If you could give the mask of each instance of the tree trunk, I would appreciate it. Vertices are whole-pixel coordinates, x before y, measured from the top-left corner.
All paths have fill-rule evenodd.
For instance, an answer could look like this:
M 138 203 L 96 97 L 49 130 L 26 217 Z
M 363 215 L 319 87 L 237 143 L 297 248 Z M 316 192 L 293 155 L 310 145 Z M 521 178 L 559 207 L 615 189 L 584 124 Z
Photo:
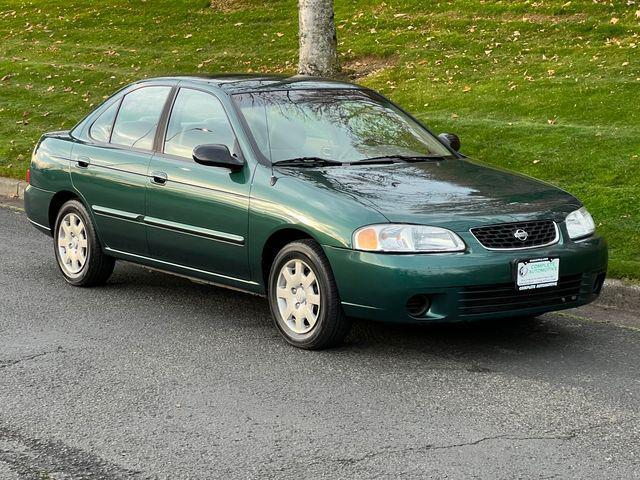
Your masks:
M 299 0 L 299 74 L 329 77 L 335 76 L 339 71 L 339 65 L 337 53 L 337 41 L 334 17 L 333 0 Z

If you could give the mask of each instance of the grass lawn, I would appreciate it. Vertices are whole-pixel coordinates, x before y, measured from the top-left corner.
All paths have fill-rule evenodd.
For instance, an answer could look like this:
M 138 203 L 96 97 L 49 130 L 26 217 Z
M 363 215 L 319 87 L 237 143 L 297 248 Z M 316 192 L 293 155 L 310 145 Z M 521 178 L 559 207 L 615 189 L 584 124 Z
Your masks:
M 498 1 L 336 0 L 336 19 L 342 63 L 360 83 L 376 88 L 420 117 L 436 131 L 454 131 L 461 136 L 465 153 L 481 160 L 536 176 L 568 190 L 582 198 L 611 245 L 610 276 L 640 279 L 640 1 L 571 0 Z M 293 0 L 216 0 L 222 7 L 212 9 L 208 1 L 158 0 L 84 2 L 56 0 L 27 1 L 5 0 L 0 8 L 0 175 L 23 177 L 33 145 L 43 131 L 70 128 L 94 106 L 122 85 L 142 77 L 176 73 L 213 72 L 294 72 L 297 59 L 297 2 Z

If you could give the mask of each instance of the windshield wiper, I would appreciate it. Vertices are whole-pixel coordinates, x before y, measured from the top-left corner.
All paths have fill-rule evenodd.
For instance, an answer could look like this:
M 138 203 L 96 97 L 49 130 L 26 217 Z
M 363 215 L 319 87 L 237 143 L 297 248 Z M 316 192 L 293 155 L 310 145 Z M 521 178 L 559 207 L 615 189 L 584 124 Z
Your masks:
M 283 166 L 302 167 L 332 166 L 338 166 L 344 164 L 338 161 L 317 157 L 300 157 L 298 158 L 287 159 L 274 162 L 273 161 L 273 165 Z
M 389 164 L 400 163 L 401 161 L 405 161 L 394 157 L 390 157 L 384 156 L 386 157 L 378 157 L 370 158 L 358 161 L 349 162 L 349 165 L 358 165 L 379 164 Z
M 375 157 L 364 159 L 365 160 L 351 162 L 351 164 L 364 164 L 387 163 L 396 163 L 397 161 L 414 162 L 418 162 L 432 160 L 440 160 L 453 157 L 450 155 L 424 155 L 420 156 L 404 155 L 385 155 L 383 156 Z

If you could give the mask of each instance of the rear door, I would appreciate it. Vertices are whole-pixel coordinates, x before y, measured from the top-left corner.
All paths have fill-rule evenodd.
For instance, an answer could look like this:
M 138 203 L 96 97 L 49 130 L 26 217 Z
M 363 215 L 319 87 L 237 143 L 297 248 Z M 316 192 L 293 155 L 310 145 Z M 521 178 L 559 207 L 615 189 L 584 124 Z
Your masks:
M 242 156 L 232 125 L 220 100 L 211 92 L 184 87 L 179 89 L 171 109 L 165 134 L 157 153 L 153 156 L 149 169 L 150 181 L 148 185 L 146 218 L 150 255 L 157 259 L 211 273 L 218 276 L 245 280 L 249 278 L 246 242 L 247 235 L 250 181 L 250 169 L 246 164 L 241 171 L 232 172 L 227 168 L 199 165 L 192 158 L 192 151 L 196 146 L 206 144 L 225 144 L 235 156 Z
M 143 255 L 148 253 L 146 230 L 143 223 L 148 167 L 152 154 L 154 139 L 161 114 L 172 87 L 165 85 L 152 85 L 134 89 L 105 108 L 102 113 L 88 129 L 90 141 L 73 146 L 71 173 L 73 183 L 92 210 L 100 237 L 107 247 L 119 251 Z

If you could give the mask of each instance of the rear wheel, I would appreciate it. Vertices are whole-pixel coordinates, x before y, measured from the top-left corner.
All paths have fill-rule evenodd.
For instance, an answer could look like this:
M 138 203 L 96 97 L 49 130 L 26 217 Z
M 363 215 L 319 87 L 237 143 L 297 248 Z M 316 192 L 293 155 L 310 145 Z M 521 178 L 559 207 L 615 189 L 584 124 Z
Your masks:
M 276 326 L 288 342 L 297 347 L 307 349 L 320 349 L 329 347 L 340 343 L 350 330 L 351 320 L 345 316 L 341 306 L 337 289 L 329 263 L 320 246 L 312 240 L 301 240 L 286 245 L 276 256 L 271 268 L 269 279 L 269 303 Z
M 95 230 L 90 217 L 84 206 L 78 200 L 70 200 L 63 205 L 58 214 L 54 231 L 54 242 L 55 254 L 58 265 L 66 281 L 73 285 L 87 287 L 104 284 L 108 279 L 113 271 L 115 263 L 114 259 L 104 254 L 97 238 Z

